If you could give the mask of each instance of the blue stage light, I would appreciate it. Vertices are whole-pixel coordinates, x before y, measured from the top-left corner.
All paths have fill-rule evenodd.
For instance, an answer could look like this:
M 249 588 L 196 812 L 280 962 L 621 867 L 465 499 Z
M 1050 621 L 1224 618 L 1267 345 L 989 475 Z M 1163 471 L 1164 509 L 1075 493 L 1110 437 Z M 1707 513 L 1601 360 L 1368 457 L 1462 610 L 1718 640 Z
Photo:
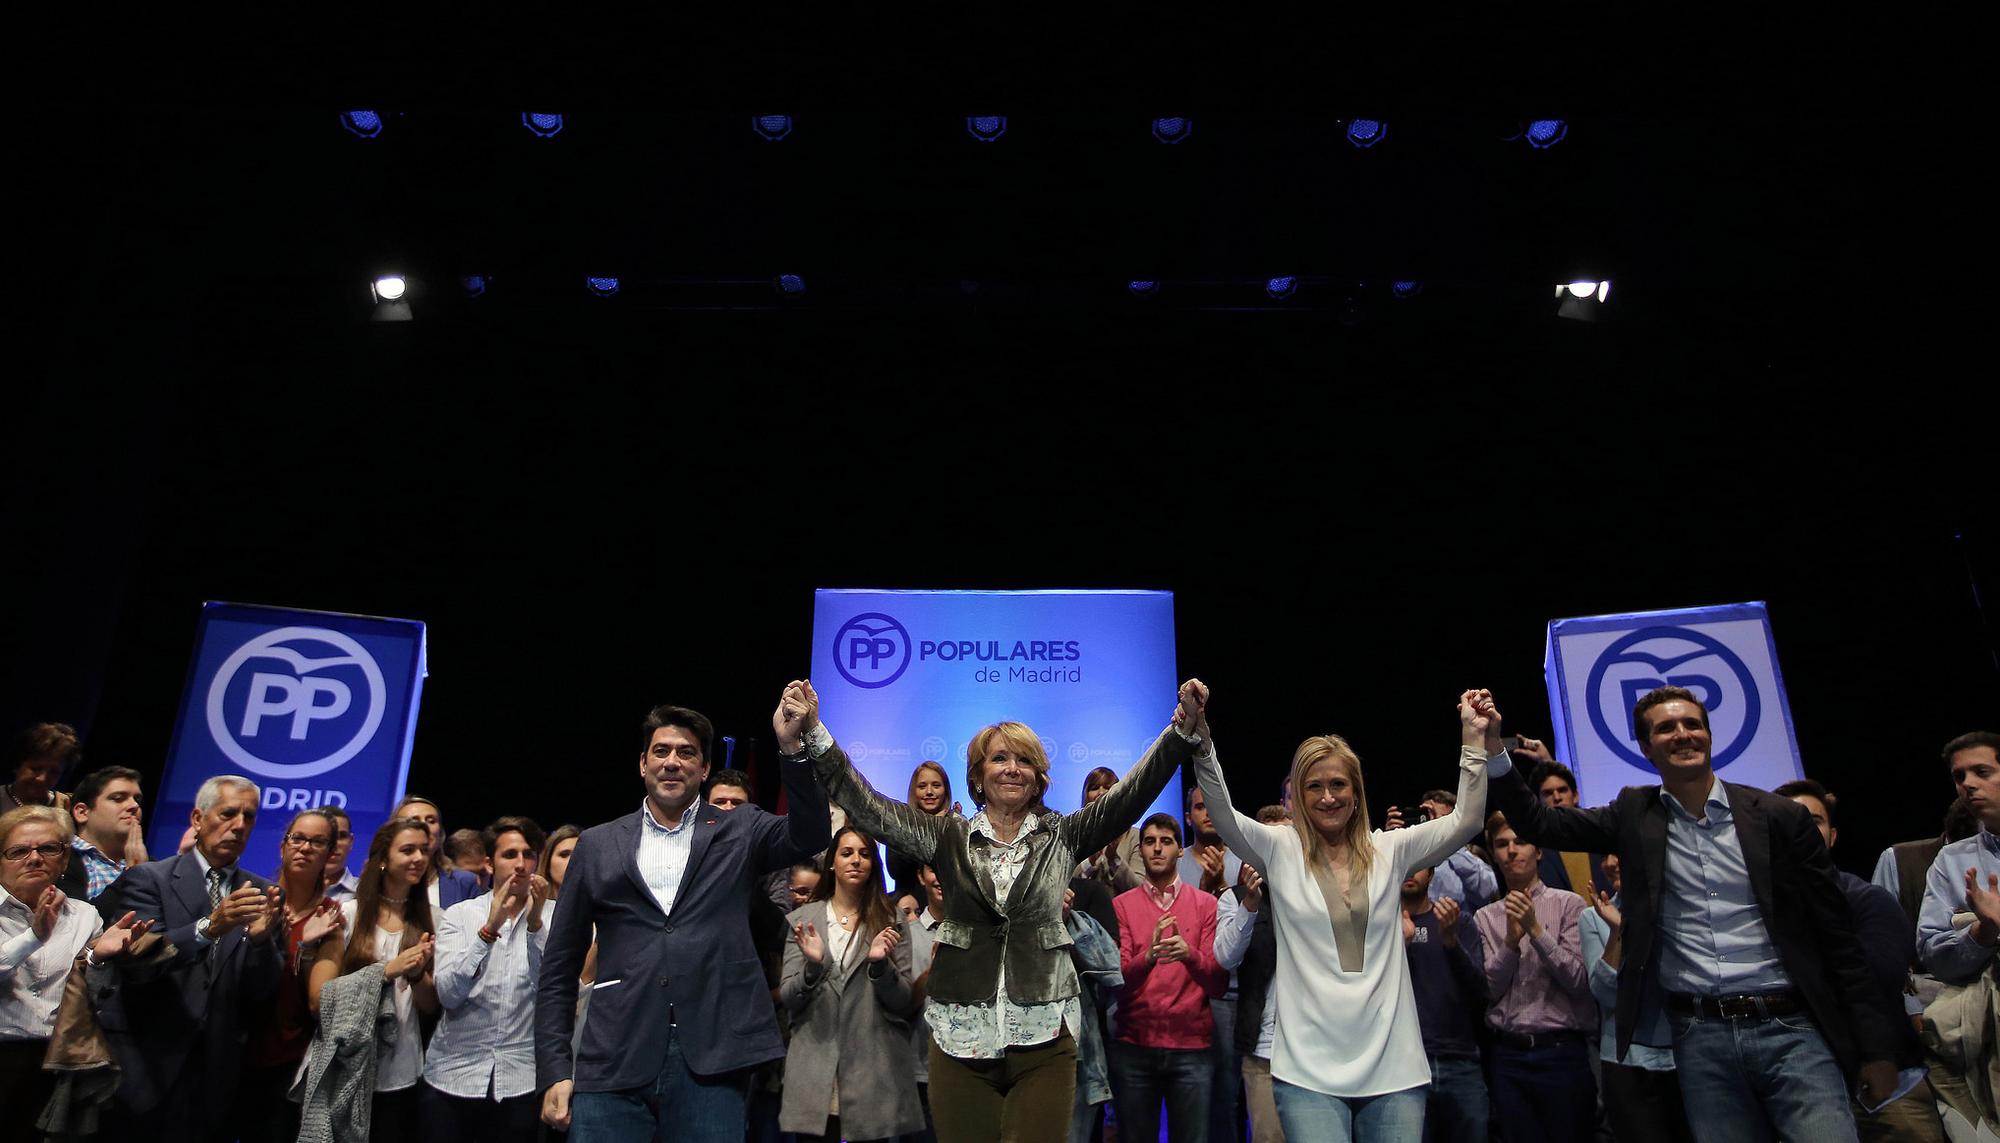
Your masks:
M 782 294 L 789 296 L 795 296 L 804 294 L 806 287 L 801 276 L 796 274 L 786 274 L 778 276 L 777 287 Z
M 1269 278 L 1265 287 L 1267 294 L 1274 299 L 1282 299 L 1290 297 L 1296 292 L 1297 284 L 1296 278 L 1291 276 Z
M 380 135 L 384 125 L 380 113 L 370 110 L 354 110 L 340 113 L 340 122 L 343 128 L 364 139 L 374 139 Z
M 1407 298 L 1416 296 L 1423 291 L 1423 283 L 1416 281 L 1397 281 L 1392 283 L 1392 295 L 1397 298 Z
M 764 115 L 752 117 L 752 128 L 755 133 L 766 140 L 775 141 L 781 140 L 788 136 L 793 129 L 793 117 L 786 115 Z
M 608 297 L 619 292 L 620 286 L 620 279 L 616 277 L 587 277 L 587 286 L 590 291 L 597 296 Z
M 1192 121 L 1184 117 L 1155 118 L 1151 125 L 1152 135 L 1163 143 L 1174 144 L 1182 141 L 1191 135 Z
M 1155 280 L 1131 280 L 1128 284 L 1129 291 L 1136 296 L 1149 296 L 1156 293 L 1159 288 L 1159 282 Z
M 1003 116 L 973 116 L 966 119 L 967 131 L 977 140 L 983 142 L 991 142 L 996 140 L 1007 131 L 1007 118 Z
M 487 277 L 483 275 L 469 275 L 461 277 L 460 282 L 464 295 L 469 298 L 479 297 L 486 292 L 488 281 Z
M 564 116 L 556 113 L 537 113 L 523 112 L 522 123 L 532 134 L 542 138 L 550 138 L 561 132 L 564 127 Z
M 1563 120 L 1550 119 L 1531 121 L 1526 128 L 1525 137 L 1532 148 L 1545 149 L 1562 141 L 1567 136 L 1568 124 Z
M 1368 148 L 1380 143 L 1386 136 L 1386 122 L 1369 119 L 1356 119 L 1349 122 L 1346 131 L 1346 138 L 1356 148 Z

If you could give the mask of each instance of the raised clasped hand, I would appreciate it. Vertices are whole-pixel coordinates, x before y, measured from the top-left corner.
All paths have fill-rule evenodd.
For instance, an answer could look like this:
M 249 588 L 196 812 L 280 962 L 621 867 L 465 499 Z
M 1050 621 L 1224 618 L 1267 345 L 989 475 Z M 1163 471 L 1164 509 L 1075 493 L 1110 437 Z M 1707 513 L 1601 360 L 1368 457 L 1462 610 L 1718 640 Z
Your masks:
M 773 729 L 781 751 L 788 754 L 796 754 L 802 745 L 804 737 L 818 725 L 819 700 L 810 680 L 793 680 L 786 685 L 773 715 Z

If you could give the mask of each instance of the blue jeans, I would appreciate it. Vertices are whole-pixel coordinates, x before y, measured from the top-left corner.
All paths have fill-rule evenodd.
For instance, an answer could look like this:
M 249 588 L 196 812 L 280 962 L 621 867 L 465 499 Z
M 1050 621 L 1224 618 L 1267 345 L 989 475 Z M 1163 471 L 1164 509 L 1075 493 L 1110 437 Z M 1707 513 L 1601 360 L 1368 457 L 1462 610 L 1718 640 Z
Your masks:
M 1161 1102 L 1166 1101 L 1169 1143 L 1201 1143 L 1207 1136 L 1212 1074 L 1212 1052 L 1208 1049 L 1150 1048 L 1116 1040 L 1110 1045 L 1109 1060 L 1120 1139 L 1155 1143 L 1159 1139 Z
M 1580 1036 L 1527 1049 L 1496 1042 L 1489 1055 L 1490 1091 L 1502 1137 L 1516 1143 L 1584 1143 L 1595 1134 L 1596 1087 L 1590 1072 L 1588 1040 Z
M 633 1143 L 640 1140 L 673 1141 L 677 1143 L 742 1143 L 745 1137 L 747 1086 L 751 1071 L 701 1077 L 688 1069 L 681 1051 L 677 1031 L 670 1030 L 667 1054 L 661 1072 L 652 1087 L 609 1092 L 579 1092 L 572 1094 L 570 1143 Z
M 1834 1055 L 1808 1015 L 1766 1019 L 1726 1019 L 1672 1015 L 1673 1048 L 1683 1100 L 1694 1136 L 1706 1143 L 1764 1143 L 1777 1138 L 1828 1143 L 1846 1143 L 1857 1139 L 1846 1082 Z
M 1433 1079 L 1428 1093 L 1424 1137 L 1428 1143 L 1486 1143 L 1489 1136 L 1489 1100 L 1486 1082 L 1478 1057 L 1430 1056 L 1429 1061 Z
M 1211 1143 L 1240 1142 L 1244 1135 L 1238 1119 L 1238 1094 L 1241 1083 L 1240 1063 L 1234 1044 L 1237 1000 L 1234 996 L 1210 1001 L 1214 1028 L 1213 1065 L 1207 1140 Z
M 1368 1097 L 1342 1097 L 1323 1094 L 1273 1078 L 1274 1099 L 1287 1140 L 1311 1143 L 1420 1143 L 1423 1138 L 1427 1087 L 1419 1087 Z

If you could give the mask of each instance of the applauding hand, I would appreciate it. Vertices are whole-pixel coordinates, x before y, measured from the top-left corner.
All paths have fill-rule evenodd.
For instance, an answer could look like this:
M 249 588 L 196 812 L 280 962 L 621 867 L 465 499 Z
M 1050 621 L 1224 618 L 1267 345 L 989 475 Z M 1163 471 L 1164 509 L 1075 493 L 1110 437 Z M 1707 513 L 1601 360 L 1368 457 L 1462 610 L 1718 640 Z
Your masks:
M 136 912 L 128 912 L 100 935 L 91 945 L 91 955 L 95 960 L 100 961 L 122 956 L 129 952 L 132 942 L 152 928 L 152 920 L 135 922 Z
M 1432 911 L 1438 922 L 1445 947 L 1454 949 L 1458 944 L 1458 925 L 1461 914 L 1461 907 L 1457 901 L 1449 897 L 1433 898 Z
M 867 956 L 869 961 L 878 963 L 884 960 L 901 941 L 901 934 L 896 926 L 892 925 L 884 928 L 876 935 L 870 945 Z
M 793 927 L 793 939 L 806 959 L 816 963 L 823 962 L 825 954 L 825 940 L 810 921 Z

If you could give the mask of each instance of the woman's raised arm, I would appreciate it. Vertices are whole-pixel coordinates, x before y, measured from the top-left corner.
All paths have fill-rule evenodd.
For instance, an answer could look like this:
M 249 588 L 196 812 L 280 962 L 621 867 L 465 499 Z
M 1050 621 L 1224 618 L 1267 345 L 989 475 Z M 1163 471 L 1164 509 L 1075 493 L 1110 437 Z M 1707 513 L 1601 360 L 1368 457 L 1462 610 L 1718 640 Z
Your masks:
M 787 685 L 772 719 L 781 753 L 793 757 L 809 753 L 816 773 L 832 800 L 846 812 L 849 823 L 882 842 L 925 863 L 933 862 L 944 825 L 955 818 L 928 815 L 877 792 L 855 768 L 818 717 L 819 699 L 809 680 L 795 680 Z

